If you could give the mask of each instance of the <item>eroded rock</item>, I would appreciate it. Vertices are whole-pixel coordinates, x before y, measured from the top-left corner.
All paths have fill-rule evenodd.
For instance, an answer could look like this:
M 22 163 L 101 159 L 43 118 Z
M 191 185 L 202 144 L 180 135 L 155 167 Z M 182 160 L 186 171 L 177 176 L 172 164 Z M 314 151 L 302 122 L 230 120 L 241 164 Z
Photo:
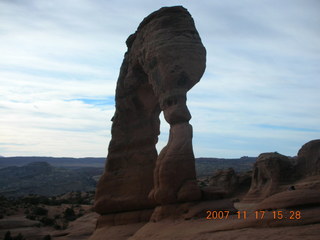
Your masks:
M 277 153 L 264 153 L 259 156 L 254 166 L 251 186 L 249 191 L 245 198 L 245 201 L 250 202 L 258 202 L 263 200 L 266 198 L 278 193 L 286 191 L 307 190 L 320 190 L 320 140 L 312 140 L 302 146 L 298 153 L 297 157 L 291 158 L 285 156 Z M 299 200 L 303 203 L 303 197 Z
M 220 169 L 215 172 L 207 181 L 208 182 L 206 186 L 202 186 L 206 183 L 203 183 L 201 188 L 202 194 L 202 200 L 209 200 L 220 199 L 228 197 L 233 197 L 242 198 L 244 194 L 246 194 L 250 188 L 252 175 L 252 171 L 236 173 L 232 167 L 227 169 Z
M 209 186 L 212 187 L 213 187 L 220 191 L 225 192 L 226 195 L 231 194 L 235 191 L 237 187 L 239 182 L 238 177 L 236 173 L 233 168 L 229 168 L 224 170 L 219 170 L 210 178 L 209 182 Z
M 161 152 L 157 160 L 154 175 L 154 187 L 149 196 L 162 204 L 166 204 L 178 202 L 197 200 L 201 198 L 201 193 L 195 180 L 196 176 L 194 158 L 192 147 L 192 128 L 190 124 L 186 123 L 182 123 L 171 126 L 170 131 L 169 141 L 166 147 Z
M 267 197 L 279 192 L 286 190 L 290 184 L 294 181 L 293 177 L 294 169 L 294 163 L 286 156 L 282 155 L 278 153 L 264 153 L 260 154 L 253 168 L 253 172 L 251 186 L 248 193 L 245 198 L 246 201 L 260 201 Z
M 316 175 L 320 175 L 320 141 L 319 139 L 317 140 L 313 140 L 303 145 L 299 151 L 298 150 L 297 163 L 297 170 L 300 174 L 299 175 L 303 177 L 313 176 Z
M 112 133 L 112 138 L 110 143 L 105 171 L 98 184 L 95 202 L 95 209 L 99 214 L 104 214 L 152 208 L 158 204 L 164 204 L 195 200 L 199 199 L 201 195 L 195 179 L 194 155 L 192 149 L 192 128 L 189 122 L 191 115 L 186 105 L 186 94 L 200 79 L 205 69 L 206 53 L 191 16 L 184 7 L 166 7 L 159 10 L 146 17 L 135 32 L 126 41 L 128 49 L 122 64 L 116 90 L 116 110 L 113 118 Z M 158 140 L 160 120 L 159 115 L 163 110 L 165 119 L 170 125 L 170 134 L 169 141 L 158 157 L 155 146 Z

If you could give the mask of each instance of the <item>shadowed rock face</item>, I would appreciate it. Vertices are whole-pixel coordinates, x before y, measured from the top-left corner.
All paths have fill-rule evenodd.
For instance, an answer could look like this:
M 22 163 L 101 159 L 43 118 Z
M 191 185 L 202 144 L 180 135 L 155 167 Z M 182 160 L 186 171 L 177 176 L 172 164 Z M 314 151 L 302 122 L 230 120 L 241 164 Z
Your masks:
M 305 176 L 309 176 L 320 175 L 320 139 L 316 139 L 318 140 L 313 140 L 303 145 L 299 151 L 298 152 L 298 158 L 297 169 L 299 169 L 300 175 Z
M 169 8 L 162 8 L 145 18 L 136 31 L 126 41 L 128 49 L 126 53 L 121 67 L 116 90 L 116 110 L 113 118 L 112 137 L 109 148 L 105 172 L 98 183 L 95 202 L 95 210 L 101 214 L 129 211 L 151 208 L 158 204 L 166 204 L 200 199 L 201 195 L 195 180 L 195 166 L 192 145 L 192 127 L 189 123 L 191 116 L 186 105 L 186 94 L 200 79 L 205 69 L 206 53 L 191 16 L 184 7 L 171 7 Z M 169 141 L 158 157 L 155 146 L 158 140 L 160 122 L 159 115 L 163 110 L 165 119 L 170 125 L 170 132 Z
M 235 191 L 238 184 L 238 177 L 236 173 L 233 168 L 229 168 L 225 170 L 219 170 L 210 178 L 209 185 L 210 187 L 214 187 L 221 191 L 223 191 L 227 194 L 233 193 Z

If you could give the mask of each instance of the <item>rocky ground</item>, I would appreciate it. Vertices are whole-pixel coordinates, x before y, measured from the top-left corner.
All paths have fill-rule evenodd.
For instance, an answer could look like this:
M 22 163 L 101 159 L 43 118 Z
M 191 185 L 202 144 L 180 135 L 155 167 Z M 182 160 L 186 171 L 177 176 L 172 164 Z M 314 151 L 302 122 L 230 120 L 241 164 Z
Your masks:
M 320 232 L 320 211 L 319 202 L 314 202 L 314 205 L 296 207 L 294 206 L 288 208 L 284 206 L 276 207 L 272 210 L 265 210 L 263 218 L 262 213 L 259 209 L 258 215 L 254 210 L 258 209 L 255 204 L 248 204 L 240 202 L 232 202 L 233 199 L 223 199 L 221 200 L 207 201 L 188 206 L 188 211 L 179 217 L 178 215 L 152 221 L 112 226 L 107 226 L 97 229 L 91 239 L 105 239 L 106 235 L 109 239 L 126 240 L 156 239 L 161 240 L 189 240 L 205 240 L 221 238 L 226 239 L 303 239 L 318 239 Z M 10 216 L 6 216 L 0 220 L 0 236 L 4 236 L 8 230 L 11 232 L 11 236 L 17 236 L 20 232 L 25 239 L 42 240 L 49 235 L 51 239 L 64 240 L 77 240 L 88 239 L 94 231 L 98 215 L 90 210 L 91 205 L 80 205 L 75 209 L 85 209 L 84 215 L 72 221 L 68 222 L 66 229 L 57 230 L 54 226 L 44 226 L 39 220 L 29 220 L 21 210 Z M 64 210 L 71 207 L 71 205 L 65 204 L 61 206 L 50 206 L 40 205 L 48 209 L 51 217 L 53 212 L 62 214 Z M 276 199 L 269 200 L 275 202 L 279 201 L 284 203 L 293 202 L 287 199 L 281 200 L 285 196 L 281 196 Z M 297 191 L 291 191 L 297 195 L 304 197 L 308 193 Z M 287 219 L 276 219 L 281 217 L 281 213 Z M 314 196 L 314 199 L 320 199 L 319 194 Z M 220 217 L 215 214 L 223 211 Z M 244 211 L 246 211 L 246 219 L 244 216 Z M 226 216 L 227 210 L 230 215 Z
M 67 239 L 87 239 L 91 235 L 95 228 L 96 220 L 98 215 L 92 211 L 93 193 L 72 192 L 67 194 L 61 195 L 57 197 L 52 197 L 48 198 L 35 195 L 16 199 L 7 199 L 3 197 L 1 199 L 0 218 L 0 239 L 6 239 L 5 236 L 9 234 L 15 239 L 19 234 L 24 238 L 17 238 L 20 239 L 30 240 Z
M 142 240 L 146 239 L 167 240 L 197 240 L 226 239 L 277 239 L 281 240 L 288 239 L 301 239 L 318 240 L 320 235 L 320 140 L 313 140 L 303 145 L 294 159 L 275 152 L 260 154 L 255 163 L 252 172 L 238 174 L 231 168 L 217 171 L 212 177 L 197 179 L 202 192 L 201 201 L 171 204 L 164 204 L 153 209 L 147 209 L 105 214 L 99 216 L 96 230 L 89 240 L 102 240 L 107 236 L 115 240 Z
M 273 240 L 277 239 L 281 240 L 288 239 L 310 239 L 314 240 L 319 239 L 320 231 L 320 192 L 309 190 L 296 190 L 283 192 L 266 199 L 261 204 L 252 204 L 240 202 L 232 202 L 234 199 L 227 199 L 208 201 L 204 201 L 187 206 L 177 205 L 172 208 L 177 209 L 183 209 L 183 211 L 172 214 L 172 210 L 169 216 L 164 216 L 157 211 L 151 216 L 151 221 L 147 222 L 133 223 L 121 225 L 106 225 L 96 230 L 90 240 L 101 239 L 105 239 L 104 236 L 119 240 L 140 240 L 144 239 L 167 240 L 197 240 L 226 239 L 234 240 L 251 239 L 268 239 Z M 305 198 L 305 196 L 309 196 L 307 204 Z M 268 209 L 270 205 L 273 209 Z
M 117 212 L 99 215 L 92 211 L 94 192 L 74 192 L 54 197 L 41 197 L 36 195 L 15 199 L 0 198 L 0 237 L 6 240 L 12 239 L 39 240 L 80 240 L 84 239 L 97 240 L 107 239 L 118 240 L 143 240 L 147 239 L 164 240 L 180 240 L 243 239 L 268 239 L 272 240 L 299 239 L 318 240 L 320 235 L 320 146 L 320 140 L 314 140 L 302 146 L 298 153 L 296 158 L 289 158 L 278 153 L 265 153 L 260 155 L 254 165 L 252 171 L 239 173 L 230 168 L 218 170 L 212 176 L 198 179 L 198 184 L 201 189 L 202 197 L 199 201 L 162 205 L 154 208 Z M 9 232 L 13 238 L 8 237 Z
M 150 221 L 135 221 L 135 213 L 126 213 L 113 219 L 112 225 L 105 219 L 98 224 L 98 229 L 94 232 L 98 216 L 92 209 L 93 193 L 70 193 L 53 198 L 46 198 L 35 196 L 21 199 L 15 202 L 1 201 L 2 211 L 2 219 L 0 219 L 0 239 L 4 239 L 5 234 L 9 231 L 12 237 L 20 234 L 27 240 L 39 240 L 50 239 L 65 240 L 104 239 L 125 240 L 141 240 L 146 239 L 169 240 L 205 240 L 222 238 L 229 239 L 318 239 L 320 232 L 320 191 L 313 189 L 305 189 L 305 186 L 316 186 L 320 181 L 319 176 L 313 176 L 297 182 L 295 191 L 287 190 L 270 196 L 259 203 L 245 202 L 245 196 L 241 191 L 236 194 L 224 195 L 222 199 L 218 199 L 160 207 L 153 211 L 149 211 L 152 215 Z M 211 178 L 205 179 L 205 183 L 198 182 L 219 191 L 225 194 L 235 187 L 231 183 L 241 185 L 245 174 L 235 174 L 232 169 L 219 170 Z M 249 190 L 244 187 L 244 191 Z

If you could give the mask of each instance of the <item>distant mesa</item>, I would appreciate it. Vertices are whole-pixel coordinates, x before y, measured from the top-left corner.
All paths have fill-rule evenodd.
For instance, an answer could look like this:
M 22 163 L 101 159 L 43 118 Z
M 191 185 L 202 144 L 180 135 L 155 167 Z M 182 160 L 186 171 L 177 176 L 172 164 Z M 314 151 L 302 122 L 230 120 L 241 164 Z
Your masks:
M 19 156 L 15 157 L 5 157 L 1 158 L 0 163 L 0 169 L 3 168 L 10 166 L 23 166 L 30 163 L 37 162 L 46 162 L 53 166 L 58 167 L 74 168 L 87 167 L 103 167 L 105 162 L 105 157 L 103 158 L 92 158 L 94 157 L 86 158 L 78 158 L 56 157 L 48 157 L 22 156 Z
M 45 196 L 49 196 L 58 195 L 73 191 L 91 191 L 95 189 L 96 185 L 96 182 L 93 177 L 101 174 L 102 170 L 99 168 L 86 168 L 68 169 L 55 167 L 46 162 L 33 162 L 20 167 L 14 166 L 2 168 L 0 170 L 0 195 L 8 197 L 14 197 L 25 196 L 31 194 L 35 194 Z

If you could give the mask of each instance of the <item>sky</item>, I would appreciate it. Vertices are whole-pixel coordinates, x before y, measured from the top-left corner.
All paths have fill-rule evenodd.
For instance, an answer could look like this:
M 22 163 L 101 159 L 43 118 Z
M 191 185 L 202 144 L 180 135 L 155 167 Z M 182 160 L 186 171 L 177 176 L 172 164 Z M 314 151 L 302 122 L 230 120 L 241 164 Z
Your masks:
M 126 47 L 125 42 L 128 36 L 135 31 L 144 17 L 163 6 L 182 5 L 188 9 L 195 21 L 196 26 L 207 52 L 207 69 L 199 83 L 189 91 L 187 104 L 192 115 L 194 153 L 196 157 L 217 157 L 232 158 L 244 156 L 257 156 L 263 152 L 276 152 L 294 157 L 302 145 L 311 140 L 320 138 L 320 93 L 320 0 L 245 0 L 241 1 L 229 0 L 152 0 L 119 1 L 89 0 L 0 0 L 0 156 L 105 157 L 111 137 L 111 119 L 114 113 L 114 100 L 116 83 Z M 169 127 L 161 115 L 161 132 L 157 146 L 158 151 L 167 144 Z

